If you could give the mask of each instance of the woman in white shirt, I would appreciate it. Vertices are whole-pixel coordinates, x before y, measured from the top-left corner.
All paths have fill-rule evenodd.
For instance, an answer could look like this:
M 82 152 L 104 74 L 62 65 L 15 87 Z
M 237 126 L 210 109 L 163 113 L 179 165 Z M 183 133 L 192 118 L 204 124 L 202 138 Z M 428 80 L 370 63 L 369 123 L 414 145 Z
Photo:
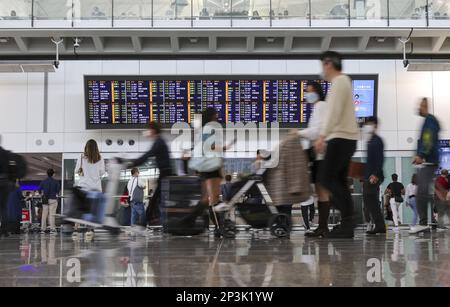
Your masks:
M 411 183 L 407 185 L 405 193 L 406 199 L 406 205 L 412 209 L 413 211 L 413 220 L 411 226 L 415 226 L 417 224 L 418 216 L 417 208 L 416 204 L 417 186 L 417 178 L 416 174 L 414 174 L 411 179 Z
M 312 181 L 315 185 L 315 190 L 317 194 L 318 198 L 319 226 L 312 232 L 305 233 L 307 237 L 319 237 L 326 236 L 329 230 L 328 227 L 328 222 L 330 207 L 328 191 L 323 188 L 318 182 L 317 178 L 320 171 L 320 166 L 323 159 L 323 154 L 315 155 L 312 144 L 319 138 L 322 124 L 326 117 L 327 107 L 325 100 L 325 94 L 320 83 L 313 81 L 308 83 L 305 99 L 306 103 L 313 105 L 314 108 L 306 129 L 298 131 L 298 134 L 303 138 L 309 141 L 309 155 L 312 162 L 311 173 Z
M 79 180 L 77 186 L 82 190 L 86 192 L 102 192 L 102 188 L 101 179 L 106 173 L 105 168 L 105 163 L 99 152 L 98 145 L 96 141 L 91 139 L 85 144 L 84 152 L 81 156 L 77 161 L 75 169 L 75 173 L 79 175 Z M 93 231 L 91 230 L 86 233 L 86 239 L 93 237 Z M 73 235 L 77 235 L 76 231 Z

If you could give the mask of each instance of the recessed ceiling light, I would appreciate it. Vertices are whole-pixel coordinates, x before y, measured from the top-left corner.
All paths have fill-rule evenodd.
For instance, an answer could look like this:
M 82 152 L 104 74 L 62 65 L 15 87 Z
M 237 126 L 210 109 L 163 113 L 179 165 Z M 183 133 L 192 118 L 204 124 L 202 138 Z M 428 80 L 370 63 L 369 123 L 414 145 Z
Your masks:
M 0 43 L 8 43 L 9 39 L 4 37 L 0 38 Z
M 274 43 L 275 42 L 275 38 L 273 37 L 269 37 L 267 38 L 266 39 L 267 43 Z
M 194 44 L 198 43 L 198 38 L 196 38 L 192 37 L 194 38 L 189 38 L 190 43 Z

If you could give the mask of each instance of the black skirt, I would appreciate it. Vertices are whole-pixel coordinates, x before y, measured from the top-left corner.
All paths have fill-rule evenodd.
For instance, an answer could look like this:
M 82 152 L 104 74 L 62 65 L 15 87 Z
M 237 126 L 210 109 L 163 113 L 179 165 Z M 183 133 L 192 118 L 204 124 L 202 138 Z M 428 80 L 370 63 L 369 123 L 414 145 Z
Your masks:
M 207 172 L 201 172 L 200 174 L 201 178 L 206 180 L 207 179 L 212 179 L 217 178 L 221 179 L 223 178 L 221 170 L 215 170 L 217 171 Z

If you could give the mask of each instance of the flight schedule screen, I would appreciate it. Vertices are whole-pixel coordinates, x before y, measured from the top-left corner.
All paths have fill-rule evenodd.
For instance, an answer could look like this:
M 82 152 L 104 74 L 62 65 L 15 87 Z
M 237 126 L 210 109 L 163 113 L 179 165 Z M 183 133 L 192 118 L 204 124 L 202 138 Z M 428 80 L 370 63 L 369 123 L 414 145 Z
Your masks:
M 306 127 L 313 110 L 313 105 L 305 103 L 305 94 L 307 90 L 308 83 L 313 80 L 321 83 L 325 94 L 330 90 L 331 84 L 321 80 L 317 80 L 314 76 L 255 78 L 242 77 L 228 78 L 224 76 L 201 79 L 194 77 L 160 77 L 156 78 L 144 76 L 85 76 L 86 114 L 87 129 L 143 129 L 152 121 L 160 122 L 164 127 L 169 127 L 175 123 L 180 122 L 192 123 L 195 114 L 200 114 L 206 107 L 214 107 L 218 113 L 219 120 L 222 124 L 239 122 L 248 123 L 279 123 L 281 127 Z M 353 90 L 355 109 L 358 118 L 362 119 L 376 114 L 377 75 L 371 76 L 353 76 Z

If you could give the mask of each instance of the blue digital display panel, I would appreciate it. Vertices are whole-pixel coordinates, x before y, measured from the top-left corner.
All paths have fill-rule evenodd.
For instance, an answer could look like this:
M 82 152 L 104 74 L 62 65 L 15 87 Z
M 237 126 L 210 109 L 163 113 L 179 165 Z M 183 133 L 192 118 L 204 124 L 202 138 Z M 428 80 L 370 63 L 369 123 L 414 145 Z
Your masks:
M 194 114 L 198 114 L 208 107 L 214 107 L 218 112 L 220 122 L 224 124 L 240 122 L 249 123 L 279 123 L 282 128 L 296 127 L 300 128 L 306 126 L 313 111 L 313 106 L 305 103 L 305 93 L 309 82 L 313 80 L 321 83 L 325 93 L 331 89 L 331 84 L 312 76 L 298 76 L 261 78 L 237 76 L 230 80 L 226 77 L 204 77 L 200 79 L 196 77 L 160 77 L 156 78 L 140 76 L 85 76 L 86 114 L 86 125 L 88 129 L 143 129 L 152 121 L 160 122 L 163 126 L 168 127 L 177 122 L 193 123 Z M 366 76 L 352 76 L 353 84 L 353 94 L 356 114 L 360 122 L 368 117 L 376 115 L 378 77 L 376 75 Z

